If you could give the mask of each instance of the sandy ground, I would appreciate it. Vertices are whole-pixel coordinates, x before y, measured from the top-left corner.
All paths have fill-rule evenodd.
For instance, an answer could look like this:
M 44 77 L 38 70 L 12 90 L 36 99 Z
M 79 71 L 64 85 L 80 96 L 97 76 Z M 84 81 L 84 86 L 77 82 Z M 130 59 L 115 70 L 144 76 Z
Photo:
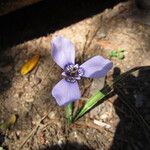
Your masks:
M 17 114 L 18 118 L 16 123 L 11 129 L 5 132 L 1 131 L 4 136 L 3 145 L 12 150 L 35 150 L 58 149 L 72 149 L 117 150 L 132 150 L 150 149 L 148 142 L 149 142 L 150 107 L 149 98 L 150 80 L 148 77 L 150 72 L 150 68 L 143 67 L 150 65 L 150 26 L 146 24 L 142 20 L 135 18 L 130 2 L 119 4 L 112 9 L 107 9 L 102 13 L 96 15 L 76 23 L 50 34 L 7 48 L 1 56 L 0 69 L 0 114 L 1 123 L 11 114 Z M 53 61 L 50 54 L 50 43 L 52 38 L 57 35 L 62 35 L 72 41 L 76 47 L 76 61 L 86 60 L 96 55 L 101 55 L 108 59 L 109 53 L 113 50 L 120 48 L 124 49 L 125 58 L 122 61 L 116 58 L 112 58 L 114 66 L 107 76 L 106 83 L 111 83 L 116 76 L 133 68 L 141 66 L 142 69 L 132 74 L 118 85 L 114 87 L 114 93 L 106 99 L 103 103 L 97 106 L 71 126 L 68 126 L 64 117 L 64 108 L 57 105 L 51 94 L 52 87 L 61 79 L 61 70 Z M 101 89 L 103 80 L 85 80 L 81 81 L 82 97 L 80 101 L 86 101 L 91 95 L 95 93 L 95 89 Z M 20 70 L 23 64 L 30 58 L 39 52 L 41 57 L 37 67 L 30 73 L 24 76 L 20 75 Z M 95 124 L 95 120 L 106 124 L 110 127 Z

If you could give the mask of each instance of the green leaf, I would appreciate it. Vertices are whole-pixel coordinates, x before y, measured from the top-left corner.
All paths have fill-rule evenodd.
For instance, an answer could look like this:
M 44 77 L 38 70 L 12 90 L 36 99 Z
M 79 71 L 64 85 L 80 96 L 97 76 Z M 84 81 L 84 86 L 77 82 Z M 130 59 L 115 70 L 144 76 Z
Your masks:
M 116 49 L 118 50 L 114 50 L 109 53 L 109 57 L 111 58 L 112 57 L 116 57 L 121 60 L 124 59 L 125 55 L 124 57 L 124 49 L 120 48 Z
M 111 57 L 117 57 L 117 51 L 111 51 L 109 55 Z
M 74 121 L 76 120 L 82 116 L 87 112 L 96 104 L 97 104 L 97 102 L 101 101 L 106 95 L 100 91 L 99 91 L 87 101 L 79 113 L 75 116 Z
M 0 147 L 0 150 L 6 150 L 2 147 Z
M 13 114 L 8 118 L 7 118 L 5 122 L 0 125 L 0 129 L 2 130 L 6 130 L 10 128 L 10 127 L 16 123 L 17 118 L 15 114 Z
M 0 150 L 4 150 L 3 147 L 0 147 Z
M 117 52 L 124 52 L 124 49 L 120 48 L 118 48 Z
M 144 70 L 149 70 L 150 66 L 139 66 L 141 67 L 136 67 L 122 74 L 115 78 L 115 79 L 110 85 L 104 86 L 106 87 L 102 89 L 106 91 L 104 92 L 99 91 L 95 94 L 97 95 L 92 96 L 86 103 L 82 108 L 81 111 L 80 111 L 76 114 L 74 119 L 72 120 L 75 121 L 78 119 L 91 109 L 96 103 L 100 101 L 112 91 L 110 90 L 114 88 L 112 87 L 117 84 L 126 78 L 127 76 L 136 71 L 139 70 L 143 71 Z M 149 127 L 145 121 L 144 122 L 144 123 L 148 128 L 149 130 Z
M 65 113 L 67 121 L 69 124 L 72 123 L 73 117 L 73 103 L 71 103 L 67 105 L 65 109 L 66 115 Z
M 118 53 L 117 58 L 121 60 L 125 58 L 124 54 L 122 53 Z

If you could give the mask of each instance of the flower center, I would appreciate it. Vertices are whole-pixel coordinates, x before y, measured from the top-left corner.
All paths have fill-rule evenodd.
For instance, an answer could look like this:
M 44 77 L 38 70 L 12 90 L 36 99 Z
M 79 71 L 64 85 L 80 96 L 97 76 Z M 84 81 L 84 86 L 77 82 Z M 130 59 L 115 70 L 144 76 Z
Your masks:
M 64 78 L 69 82 L 75 82 L 76 80 L 80 80 L 82 75 L 84 74 L 84 72 L 82 68 L 81 67 L 80 68 L 78 64 L 72 65 L 74 64 L 70 64 L 66 66 L 63 73 L 61 74 L 66 77 Z

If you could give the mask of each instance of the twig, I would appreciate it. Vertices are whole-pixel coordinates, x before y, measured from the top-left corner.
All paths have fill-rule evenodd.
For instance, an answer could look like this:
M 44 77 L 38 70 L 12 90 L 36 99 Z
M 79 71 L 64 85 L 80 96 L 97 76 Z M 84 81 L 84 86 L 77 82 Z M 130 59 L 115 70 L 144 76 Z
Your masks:
M 20 145 L 21 146 L 17 149 L 20 150 L 21 150 L 24 145 L 25 145 L 28 140 L 29 139 L 35 134 L 39 127 L 41 123 L 47 116 L 47 113 L 45 116 L 40 119 L 35 127 L 30 133 L 24 140 Z
M 82 57 L 82 62 L 85 58 L 86 50 L 88 50 L 93 40 L 97 33 L 100 29 L 102 25 L 101 25 L 97 27 L 94 32 L 93 35 L 92 34 L 90 41 L 89 39 L 89 43 L 88 40 L 90 32 L 90 30 L 88 30 L 88 33 L 86 35 L 86 40 L 83 48 Z M 103 19 L 101 15 L 100 20 L 100 22 L 102 22 L 102 18 Z
M 87 48 L 89 35 L 90 31 L 88 29 L 88 33 L 86 35 L 86 40 L 83 48 L 82 55 L 81 62 L 82 64 L 85 58 L 85 51 Z
M 79 123 L 74 123 L 76 124 L 72 125 L 72 127 L 76 127 L 81 126 L 85 127 L 89 128 L 87 127 L 93 128 L 101 132 L 100 133 L 104 132 L 102 131 L 104 130 L 97 125 L 93 123 L 90 122 L 86 123 L 88 122 L 83 123 L 81 122 L 77 122 Z

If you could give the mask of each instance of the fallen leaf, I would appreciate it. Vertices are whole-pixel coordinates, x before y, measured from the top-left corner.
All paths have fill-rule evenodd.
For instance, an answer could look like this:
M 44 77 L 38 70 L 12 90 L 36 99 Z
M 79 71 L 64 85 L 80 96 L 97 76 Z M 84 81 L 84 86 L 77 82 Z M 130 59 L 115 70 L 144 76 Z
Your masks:
M 16 123 L 17 118 L 15 114 L 13 114 L 8 118 L 7 118 L 5 122 L 0 125 L 0 129 L 5 130 L 6 130 Z
M 21 74 L 24 75 L 25 75 L 35 68 L 38 63 L 38 62 L 40 58 L 40 56 L 41 55 L 37 54 L 30 59 L 22 66 L 21 70 Z
M 0 147 L 0 150 L 4 150 L 3 147 Z

